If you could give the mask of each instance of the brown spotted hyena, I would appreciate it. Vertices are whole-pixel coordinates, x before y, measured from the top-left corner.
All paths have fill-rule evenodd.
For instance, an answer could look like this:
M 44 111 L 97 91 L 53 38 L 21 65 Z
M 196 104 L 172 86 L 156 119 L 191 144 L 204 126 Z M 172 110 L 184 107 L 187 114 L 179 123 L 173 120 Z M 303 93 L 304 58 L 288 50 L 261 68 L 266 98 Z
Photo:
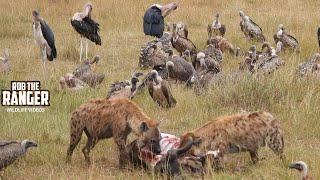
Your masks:
M 216 168 L 221 168 L 221 160 L 226 153 L 234 153 L 244 151 L 248 151 L 254 164 L 259 160 L 258 155 L 258 151 L 259 147 L 267 145 L 275 154 L 279 155 L 281 159 L 284 158 L 283 152 L 284 146 L 283 134 L 279 123 L 269 112 L 253 112 L 251 113 L 246 113 L 220 117 L 212 121 L 193 131 L 185 133 L 181 138 L 182 140 L 182 146 L 184 143 L 184 139 L 193 138 L 201 138 L 202 143 L 196 147 L 195 146 L 189 151 L 191 154 L 198 155 L 204 154 L 210 151 L 219 151 L 218 156 L 212 161 Z
M 90 160 L 89 155 L 90 151 L 100 139 L 104 139 L 113 137 L 116 144 L 117 144 L 119 152 L 119 167 L 123 169 L 129 159 L 126 150 L 126 144 L 127 136 L 132 132 L 143 142 L 151 144 L 154 152 L 159 154 L 160 150 L 159 140 L 160 142 L 160 133 L 158 127 L 158 121 L 151 119 L 143 113 L 141 109 L 133 102 L 127 99 L 116 99 L 112 100 L 102 99 L 95 99 L 83 104 L 72 113 L 70 124 L 70 144 L 67 153 L 67 162 L 71 162 L 71 157 L 74 150 L 81 138 L 84 131 L 88 139 L 86 146 L 82 150 L 86 160 L 89 164 Z

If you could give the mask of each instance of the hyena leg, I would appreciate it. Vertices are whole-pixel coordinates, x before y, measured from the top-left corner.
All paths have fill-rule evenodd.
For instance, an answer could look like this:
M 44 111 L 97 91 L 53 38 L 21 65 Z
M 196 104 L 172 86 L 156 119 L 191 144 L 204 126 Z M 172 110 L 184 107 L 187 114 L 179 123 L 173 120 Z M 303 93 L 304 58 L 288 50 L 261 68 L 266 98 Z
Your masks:
M 117 144 L 119 152 L 119 168 L 121 169 L 125 168 L 125 167 L 129 160 L 129 155 L 127 154 L 126 147 L 126 138 L 122 137 L 115 137 L 115 143 Z
M 250 156 L 253 163 L 254 164 L 256 164 L 259 160 L 258 152 L 257 149 L 253 149 L 255 150 L 249 150 Z
M 82 150 L 83 153 L 86 161 L 89 165 L 90 163 L 90 158 L 89 154 L 91 149 L 94 148 L 95 144 L 96 146 L 97 140 L 98 139 L 93 138 L 88 132 L 86 129 L 84 130 L 87 136 L 88 140 L 86 145 Z
M 224 170 L 224 165 L 223 161 L 224 159 L 224 155 L 226 152 L 227 146 L 225 142 L 221 142 L 216 145 L 212 145 L 210 146 L 214 148 L 210 148 L 215 151 L 219 151 L 219 153 L 215 156 L 209 156 L 209 162 L 211 162 L 211 167 L 215 169 L 216 170 Z
M 73 128 L 71 128 L 70 137 L 70 142 L 68 150 L 67 149 L 67 154 L 66 161 L 69 162 L 71 161 L 71 157 L 73 153 L 74 150 L 78 144 L 81 139 L 83 131 L 82 129 L 78 128 L 79 129 Z

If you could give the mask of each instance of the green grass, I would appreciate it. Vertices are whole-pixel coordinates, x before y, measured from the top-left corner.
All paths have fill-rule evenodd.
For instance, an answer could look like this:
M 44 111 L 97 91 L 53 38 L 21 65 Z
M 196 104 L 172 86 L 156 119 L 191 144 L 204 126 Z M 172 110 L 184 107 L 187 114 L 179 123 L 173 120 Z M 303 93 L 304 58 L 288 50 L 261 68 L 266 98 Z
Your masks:
M 93 98 L 106 97 L 109 85 L 116 80 L 128 79 L 137 68 L 140 47 L 152 38 L 143 36 L 142 27 L 142 19 L 145 9 L 156 1 L 131 0 L 127 1 L 122 0 L 94 1 L 93 17 L 101 24 L 102 47 L 89 45 L 90 55 L 98 54 L 103 58 L 96 71 L 106 73 L 106 79 L 98 89 L 90 89 L 74 93 L 59 91 L 58 83 L 59 77 L 73 70 L 78 63 L 79 43 L 79 36 L 71 27 L 70 20 L 75 12 L 81 10 L 86 0 L 51 0 L 47 1 L 33 0 L 5 1 L 0 0 L 0 51 L 6 47 L 10 49 L 10 60 L 14 72 L 7 75 L 0 74 L 0 89 L 9 89 L 11 80 L 41 80 L 42 88 L 51 91 L 51 106 L 43 113 L 7 113 L 5 107 L 0 107 L 0 139 L 11 140 L 33 139 L 39 143 L 38 149 L 31 149 L 27 156 L 20 159 L 1 174 L 6 179 L 129 179 L 158 179 L 151 174 L 142 170 L 122 171 L 117 169 L 117 150 L 112 140 L 100 141 L 91 154 L 94 164 L 90 167 L 86 166 L 80 147 L 84 146 L 86 138 L 84 137 L 74 154 L 72 164 L 65 164 L 65 157 L 69 139 L 69 121 L 71 112 L 81 104 Z M 193 91 L 179 84 L 172 84 L 173 95 L 179 103 L 172 109 L 160 109 L 153 102 L 146 91 L 135 97 L 134 101 L 150 116 L 161 121 L 160 128 L 163 132 L 169 132 L 179 135 L 186 131 L 191 130 L 218 116 L 237 113 L 241 111 L 265 110 L 274 114 L 281 122 L 285 135 L 285 152 L 288 162 L 302 160 L 309 164 L 310 172 L 316 179 L 320 177 L 320 128 L 319 123 L 320 81 L 310 78 L 297 79 L 294 75 L 297 65 L 318 51 L 316 32 L 319 23 L 318 19 L 320 2 L 315 0 L 299 1 L 258 0 L 254 1 L 237 0 L 229 1 L 195 0 L 191 1 L 180 1 L 180 8 L 167 18 L 168 22 L 182 21 L 188 24 L 190 38 L 200 49 L 204 48 L 207 36 L 206 27 L 213 17 L 213 13 L 220 12 L 221 20 L 227 27 L 226 37 L 235 45 L 245 50 L 250 46 L 240 31 L 238 10 L 242 10 L 249 15 L 262 27 L 265 34 L 272 43 L 272 37 L 279 23 L 284 24 L 289 32 L 297 38 L 301 45 L 301 54 L 283 55 L 286 65 L 273 74 L 264 76 L 256 75 L 244 75 L 236 80 L 226 79 L 223 83 L 216 85 L 200 96 L 195 95 Z M 228 172 L 208 174 L 205 178 L 226 179 L 298 179 L 298 172 L 290 170 L 269 149 L 263 148 L 259 153 L 267 159 L 251 166 L 249 155 L 245 153 L 229 156 Z M 38 48 L 34 43 L 31 26 L 32 22 L 31 13 L 33 9 L 39 9 L 42 16 L 49 24 L 55 33 L 58 52 L 58 58 L 54 67 L 52 63 L 47 63 L 49 71 L 43 72 Z M 232 73 L 243 59 L 225 55 L 223 65 L 224 74 Z M 237 164 L 246 167 L 241 172 L 232 172 Z M 162 3 L 169 1 L 158 1 Z

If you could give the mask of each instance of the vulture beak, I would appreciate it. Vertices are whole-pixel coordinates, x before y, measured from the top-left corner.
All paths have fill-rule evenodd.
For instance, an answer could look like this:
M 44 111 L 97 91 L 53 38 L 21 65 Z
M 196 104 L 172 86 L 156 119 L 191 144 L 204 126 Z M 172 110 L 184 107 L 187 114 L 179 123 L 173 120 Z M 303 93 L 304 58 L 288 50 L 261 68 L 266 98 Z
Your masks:
M 289 168 L 292 169 L 297 169 L 298 171 L 302 171 L 303 169 L 303 168 L 300 164 L 296 163 L 293 163 L 289 165 Z

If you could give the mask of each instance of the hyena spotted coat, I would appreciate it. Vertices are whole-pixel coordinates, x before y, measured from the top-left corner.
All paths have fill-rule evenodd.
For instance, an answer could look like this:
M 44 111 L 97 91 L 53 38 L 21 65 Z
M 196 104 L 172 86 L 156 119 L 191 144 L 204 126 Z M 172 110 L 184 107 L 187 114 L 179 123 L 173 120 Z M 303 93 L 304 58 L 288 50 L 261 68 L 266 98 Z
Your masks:
M 89 155 L 90 151 L 100 139 L 104 139 L 113 137 L 116 144 L 117 144 L 119 152 L 119 167 L 123 169 L 129 160 L 126 151 L 126 144 L 127 136 L 132 132 L 143 142 L 151 144 L 154 152 L 159 154 L 160 150 L 159 140 L 160 142 L 160 133 L 158 127 L 158 121 L 152 119 L 145 115 L 139 107 L 133 102 L 127 99 L 116 99 L 112 100 L 102 99 L 95 99 L 83 104 L 72 113 L 70 124 L 70 144 L 67 153 L 67 162 L 70 162 L 73 151 L 79 142 L 84 131 L 88 139 L 86 146 L 82 150 L 86 160 L 89 164 L 90 160 Z
M 201 127 L 185 134 L 181 137 L 182 141 L 181 145 L 184 145 L 184 139 L 193 138 L 200 138 L 202 142 L 198 147 L 193 146 L 193 147 L 189 152 L 195 155 L 205 154 L 209 151 L 219 151 L 218 157 L 215 158 L 213 165 L 221 169 L 221 159 L 228 153 L 234 153 L 244 151 L 248 151 L 254 164 L 259 160 L 258 153 L 259 147 L 267 146 L 282 159 L 284 157 L 283 153 L 284 145 L 283 134 L 279 123 L 270 113 L 262 111 L 263 112 L 256 112 L 239 114 L 228 116 L 219 117 L 216 119 L 207 123 Z

